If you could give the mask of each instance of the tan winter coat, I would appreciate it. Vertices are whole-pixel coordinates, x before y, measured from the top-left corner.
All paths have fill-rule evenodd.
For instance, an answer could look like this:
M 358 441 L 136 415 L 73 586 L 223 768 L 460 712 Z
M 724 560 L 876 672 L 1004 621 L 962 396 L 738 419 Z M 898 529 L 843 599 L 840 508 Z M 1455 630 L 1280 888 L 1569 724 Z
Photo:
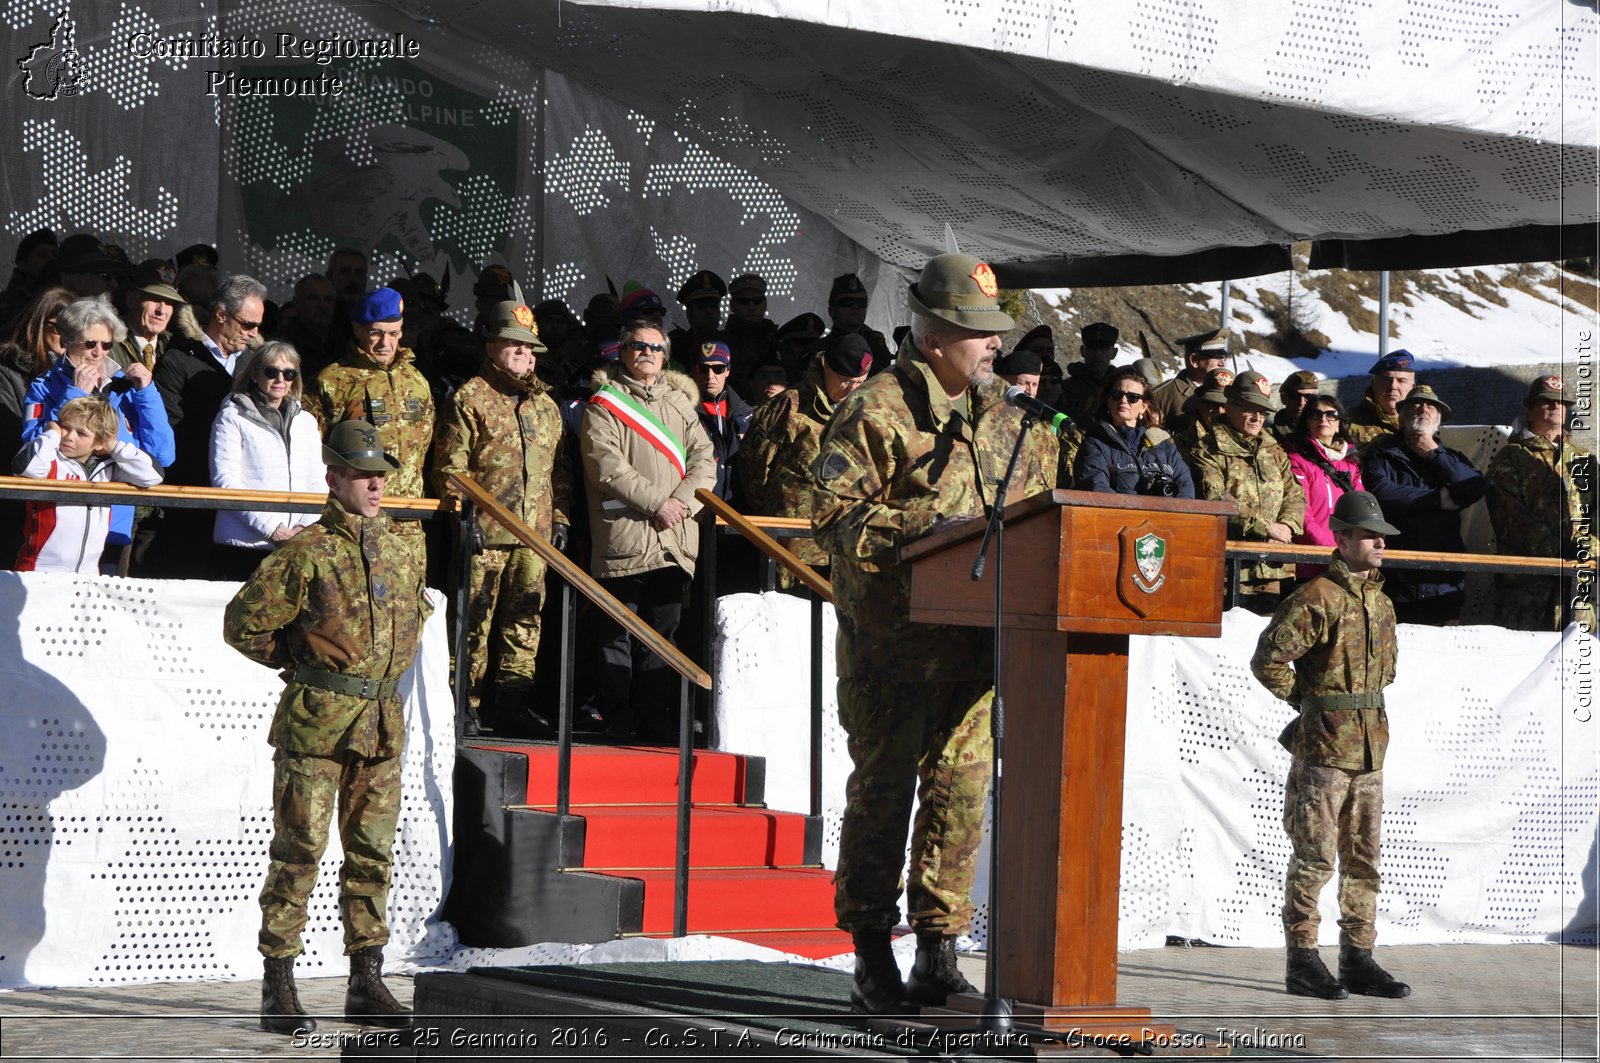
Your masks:
M 697 410 L 698 389 L 691 377 L 669 368 L 653 385 L 643 385 L 613 364 L 598 369 L 591 381 L 595 387 L 614 382 L 643 405 L 677 437 L 685 451 L 685 475 L 680 479 L 671 461 L 609 411 L 592 403 L 585 408 L 579 436 L 592 538 L 591 572 L 597 579 L 625 576 L 676 565 L 692 577 L 698 550 L 698 526 L 694 516 L 702 508 L 693 495 L 697 489 L 714 487 L 716 471 L 711 442 L 700 423 Z M 687 504 L 691 516 L 672 528 L 658 532 L 650 521 L 670 497 Z

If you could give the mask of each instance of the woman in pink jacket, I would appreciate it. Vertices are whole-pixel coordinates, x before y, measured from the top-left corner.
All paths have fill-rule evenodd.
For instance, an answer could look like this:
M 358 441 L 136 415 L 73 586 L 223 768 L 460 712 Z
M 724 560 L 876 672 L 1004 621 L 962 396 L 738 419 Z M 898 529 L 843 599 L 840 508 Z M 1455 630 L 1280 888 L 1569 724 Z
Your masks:
M 1296 543 L 1334 548 L 1334 541 L 1328 519 L 1338 498 L 1347 491 L 1363 489 L 1356 447 L 1345 433 L 1345 414 L 1334 396 L 1319 395 L 1307 403 L 1301 414 L 1295 433 L 1285 441 L 1291 468 L 1306 497 L 1305 528 L 1293 538 Z M 1303 581 L 1320 574 L 1328 566 L 1320 564 L 1297 564 L 1296 579 Z

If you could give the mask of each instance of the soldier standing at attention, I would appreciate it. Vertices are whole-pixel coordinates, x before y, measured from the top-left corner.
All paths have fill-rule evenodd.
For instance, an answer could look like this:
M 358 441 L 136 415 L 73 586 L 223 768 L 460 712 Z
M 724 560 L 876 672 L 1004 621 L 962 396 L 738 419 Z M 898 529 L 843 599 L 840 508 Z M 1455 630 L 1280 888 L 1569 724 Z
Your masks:
M 1289 994 L 1340 1000 L 1352 993 L 1392 998 L 1409 996 L 1410 986 L 1395 979 L 1373 960 L 1382 802 L 1382 769 L 1389 734 L 1383 692 L 1396 676 L 1396 618 L 1379 573 L 1387 536 L 1399 534 L 1386 520 L 1374 495 L 1354 490 L 1339 497 L 1329 521 L 1337 548 L 1325 572 L 1298 587 L 1280 606 L 1260 637 L 1251 665 L 1254 675 L 1272 694 L 1296 706 L 1300 714 L 1280 738 L 1293 755 L 1286 789 L 1284 823 L 1292 845 L 1282 913 L 1287 949 L 1286 987 Z M 1318 954 L 1319 894 L 1332 876 L 1336 857 L 1339 865 L 1340 948 L 1338 981 L 1330 975 Z
M 452 395 L 436 442 L 434 472 L 439 496 L 444 498 L 450 473 L 463 473 L 476 481 L 536 532 L 563 550 L 570 524 L 573 463 L 559 411 L 546 384 L 535 374 L 537 355 L 545 352 L 533 313 L 523 304 L 503 301 L 480 320 L 487 356 L 481 371 Z M 549 723 L 528 704 L 532 696 L 541 631 L 545 562 L 497 521 L 486 517 L 480 521 L 484 549 L 472 555 L 468 627 L 469 689 L 463 733 L 469 737 L 479 732 L 482 689 L 492 654 L 495 659 L 496 711 L 505 723 L 520 712 L 537 726 Z
M 424 468 L 433 439 L 435 408 L 429 383 L 415 366 L 414 352 L 401 346 L 404 306 L 401 294 L 386 286 L 357 299 L 348 310 L 354 336 L 340 359 L 318 375 L 314 397 L 306 404 L 326 432 L 335 423 L 349 419 L 364 420 L 376 427 L 384 449 L 401 463 L 388 485 L 391 497 L 424 497 Z M 399 520 L 394 528 L 422 560 L 425 556 L 424 535 L 420 520 Z
M 971 889 L 991 768 L 992 635 L 989 629 L 913 623 L 910 618 L 910 566 L 899 563 L 898 550 L 948 518 L 982 519 L 1020 429 L 1020 413 L 1004 404 L 1004 389 L 992 370 L 1001 335 L 1015 324 L 999 307 L 992 267 L 968 254 L 945 254 L 930 260 L 908 293 L 914 323 L 893 367 L 874 376 L 839 404 L 824 436 L 815 468 L 813 524 L 820 545 L 830 557 L 838 618 L 839 712 L 854 767 L 848 783 L 835 885 L 837 925 L 852 933 L 855 949 L 854 1010 L 870 1014 L 895 1013 L 908 1001 L 940 1005 L 949 993 L 974 991 L 957 968 L 953 942 L 972 920 Z M 908 823 L 915 798 L 910 883 L 906 886 L 908 919 L 917 936 L 917 956 L 908 985 L 902 985 L 889 940 L 897 922 Z M 1020 499 L 1052 487 L 1055 474 L 1039 444 L 1043 433 L 1030 433 L 1009 494 Z
M 335 426 L 322 450 L 331 495 L 318 522 L 268 556 L 225 608 L 224 640 L 257 663 L 282 670 L 287 682 L 267 737 L 274 750 L 274 829 L 269 868 L 260 898 L 263 914 L 258 946 L 266 960 L 259 1025 L 270 1032 L 289 1033 L 316 1027 L 299 1002 L 292 971 L 336 800 L 344 860 L 340 873 L 339 905 L 350 968 L 344 1019 L 358 1024 L 409 1027 L 411 1012 L 392 997 L 381 978 L 393 838 L 399 811 L 405 720 L 397 682 L 416 657 L 427 605 L 420 557 L 405 548 L 381 506 L 388 476 L 399 468 L 369 423 L 351 420 Z

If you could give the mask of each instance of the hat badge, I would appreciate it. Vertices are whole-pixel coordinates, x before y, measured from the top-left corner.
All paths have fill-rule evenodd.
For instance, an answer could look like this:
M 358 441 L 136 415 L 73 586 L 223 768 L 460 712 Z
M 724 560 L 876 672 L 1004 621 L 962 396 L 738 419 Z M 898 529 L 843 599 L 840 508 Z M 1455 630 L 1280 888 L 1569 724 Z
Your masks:
M 168 285 L 172 285 L 176 283 L 177 275 L 176 270 L 168 263 L 164 262 L 157 267 L 157 274 L 161 282 Z
M 535 323 L 534 315 L 527 306 L 518 304 L 513 311 L 513 316 L 517 324 L 526 329 L 532 329 Z
M 1552 375 L 1544 378 L 1542 383 L 1545 388 L 1549 390 L 1559 392 L 1563 390 L 1563 380 L 1558 376 Z
M 999 291 L 995 273 L 987 262 L 979 262 L 970 275 L 971 279 L 976 283 L 982 293 L 990 299 L 996 298 Z
M 1271 393 L 1269 381 L 1263 376 L 1259 376 L 1254 382 L 1255 389 L 1264 397 L 1270 397 Z
M 1229 386 L 1233 383 L 1234 377 L 1232 373 L 1226 370 L 1218 370 L 1215 376 L 1216 383 L 1220 386 L 1225 388 Z
M 701 358 L 709 358 L 715 355 L 717 346 L 715 342 L 702 343 L 700 349 Z
M 362 428 L 358 430 L 363 445 L 375 448 L 378 444 L 378 434 L 376 428 Z

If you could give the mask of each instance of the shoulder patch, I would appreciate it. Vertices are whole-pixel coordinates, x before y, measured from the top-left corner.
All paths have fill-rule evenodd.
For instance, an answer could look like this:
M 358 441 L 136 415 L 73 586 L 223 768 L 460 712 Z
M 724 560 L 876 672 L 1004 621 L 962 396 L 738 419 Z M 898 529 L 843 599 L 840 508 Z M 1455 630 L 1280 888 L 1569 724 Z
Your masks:
M 1295 635 L 1291 628 L 1286 625 L 1276 627 L 1271 640 L 1277 645 L 1281 647 L 1287 647 L 1293 644 L 1295 640 Z
M 827 455 L 819 467 L 818 475 L 821 480 L 832 480 L 844 474 L 849 468 L 850 463 L 844 455 L 834 451 Z
M 246 604 L 251 605 L 258 604 L 266 599 L 267 591 L 263 582 L 257 578 L 252 578 L 239 592 L 240 600 Z

